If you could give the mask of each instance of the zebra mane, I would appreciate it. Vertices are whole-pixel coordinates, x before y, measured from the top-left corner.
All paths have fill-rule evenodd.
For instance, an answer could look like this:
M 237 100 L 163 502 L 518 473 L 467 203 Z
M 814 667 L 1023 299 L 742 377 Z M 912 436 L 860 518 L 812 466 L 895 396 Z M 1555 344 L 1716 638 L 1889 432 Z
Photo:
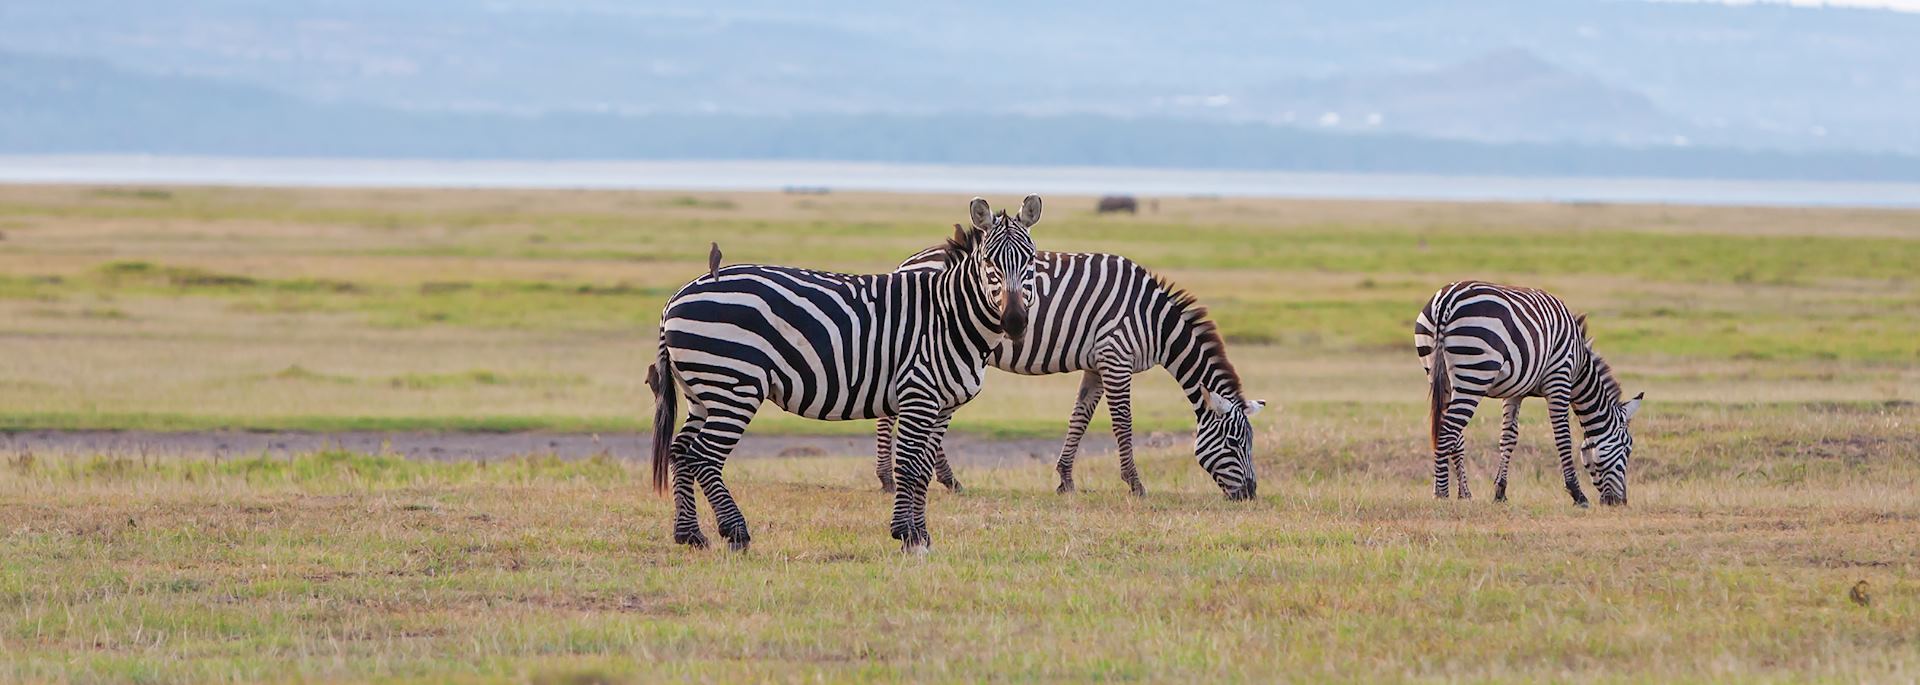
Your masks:
M 1212 350 L 1205 355 L 1216 370 L 1227 382 L 1235 400 L 1246 401 L 1240 376 L 1225 353 L 1225 343 L 1216 325 L 1209 317 L 1207 307 L 1199 304 L 1196 296 L 1159 274 L 1153 274 L 1154 283 L 1172 298 L 1172 305 L 1178 317 L 1191 328 L 1197 345 Z
M 976 227 L 970 228 L 964 228 L 960 223 L 954 223 L 954 235 L 946 239 L 942 255 L 942 261 L 950 263 L 952 258 L 970 254 L 979 243 L 984 235 L 984 231 Z
M 1593 340 L 1588 331 L 1586 313 L 1577 314 L 1575 320 L 1581 344 L 1585 345 L 1593 369 L 1602 388 L 1602 396 L 1608 400 L 1617 403 L 1624 390 L 1615 377 L 1610 365 L 1593 348 Z
M 1624 391 L 1616 379 L 1610 365 L 1594 351 L 1589 344 L 1588 352 L 1594 372 L 1598 375 L 1598 381 L 1601 385 L 1603 397 L 1617 403 Z

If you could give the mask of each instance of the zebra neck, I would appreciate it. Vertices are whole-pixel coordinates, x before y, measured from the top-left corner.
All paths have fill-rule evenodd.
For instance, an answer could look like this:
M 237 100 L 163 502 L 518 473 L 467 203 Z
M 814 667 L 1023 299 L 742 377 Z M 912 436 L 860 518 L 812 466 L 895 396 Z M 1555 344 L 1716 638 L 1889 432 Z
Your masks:
M 1602 432 L 1614 430 L 1616 425 L 1623 423 L 1618 416 L 1622 392 L 1607 363 L 1589 347 L 1583 344 L 1579 347 L 1585 358 L 1585 363 L 1575 366 L 1582 371 L 1574 380 L 1573 409 L 1586 433 L 1592 435 Z
M 1001 313 L 981 286 L 976 260 L 960 259 L 962 265 L 937 272 L 932 279 L 937 292 L 936 297 L 942 305 L 935 321 L 936 328 L 944 329 L 939 336 L 957 349 L 981 359 L 1005 337 L 1000 325 Z
M 1163 354 L 1161 363 L 1182 387 L 1197 415 L 1209 411 L 1207 393 L 1216 393 L 1231 399 L 1241 400 L 1242 387 L 1237 373 L 1225 356 L 1224 345 L 1210 321 L 1202 320 L 1196 321 L 1185 313 L 1175 315 L 1170 325 L 1162 328 L 1171 332 L 1161 344 Z

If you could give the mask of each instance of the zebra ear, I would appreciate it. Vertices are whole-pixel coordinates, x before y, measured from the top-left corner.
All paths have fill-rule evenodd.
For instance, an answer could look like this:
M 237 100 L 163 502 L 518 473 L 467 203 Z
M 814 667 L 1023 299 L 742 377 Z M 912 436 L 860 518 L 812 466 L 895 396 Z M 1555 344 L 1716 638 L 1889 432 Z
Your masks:
M 970 202 L 970 216 L 973 226 L 983 230 L 991 228 L 992 224 L 991 208 L 985 199 L 977 197 Z
M 1030 229 L 1041 219 L 1042 199 L 1038 194 L 1031 194 L 1025 197 L 1018 217 L 1022 224 Z
M 1253 400 L 1247 404 L 1244 413 L 1250 417 L 1256 415 L 1266 406 L 1266 400 Z
M 1623 418 L 1631 420 L 1640 407 L 1644 396 L 1644 392 L 1638 394 L 1632 399 L 1622 405 Z
M 1206 396 L 1207 406 L 1210 411 L 1219 414 L 1226 414 L 1236 410 L 1236 406 L 1232 401 L 1220 394 L 1209 391 Z

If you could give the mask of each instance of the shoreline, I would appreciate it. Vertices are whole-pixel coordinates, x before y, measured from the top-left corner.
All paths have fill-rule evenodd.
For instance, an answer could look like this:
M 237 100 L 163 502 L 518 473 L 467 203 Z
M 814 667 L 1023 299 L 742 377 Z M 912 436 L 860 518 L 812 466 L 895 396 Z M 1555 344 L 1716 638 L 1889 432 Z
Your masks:
M 423 189 L 600 189 L 604 190 L 937 193 L 991 193 L 1036 192 L 1058 195 L 1130 194 L 1151 197 L 1225 197 L 1383 201 L 1647 204 L 1714 206 L 1920 208 L 1920 183 L 1908 182 L 1664 178 L 1518 177 L 1059 166 L 1046 167 L 811 161 L 720 161 L 464 160 L 212 157 L 123 155 L 0 155 L 0 184 L 43 185 L 126 185 Z

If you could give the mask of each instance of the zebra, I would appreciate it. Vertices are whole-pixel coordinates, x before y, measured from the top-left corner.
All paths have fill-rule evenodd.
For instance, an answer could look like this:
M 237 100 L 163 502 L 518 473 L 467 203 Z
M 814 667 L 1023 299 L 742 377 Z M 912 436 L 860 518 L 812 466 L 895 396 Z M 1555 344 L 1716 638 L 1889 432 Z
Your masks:
M 959 227 L 941 250 L 955 267 L 947 271 L 849 275 L 778 266 L 737 265 L 715 270 L 685 286 L 666 303 L 659 328 L 658 359 L 648 375 L 656 400 L 652 470 L 655 490 L 665 492 L 671 465 L 675 542 L 698 548 L 707 545 L 698 521 L 693 489 L 697 480 L 714 512 L 720 534 L 736 550 L 746 550 L 751 540 L 747 523 L 722 480 L 723 465 L 761 404 L 767 400 L 796 415 L 827 421 L 896 416 L 900 426 L 898 480 L 890 532 L 909 553 L 929 549 L 925 504 L 932 469 L 929 452 L 943 437 L 955 409 L 972 399 L 981 389 L 987 352 L 1005 336 L 1022 334 L 1027 326 L 1036 251 L 1029 231 L 1041 218 L 1042 198 L 1030 194 L 1016 217 L 993 213 L 985 199 L 970 202 L 971 230 Z M 674 433 L 678 392 L 688 396 L 688 421 Z
M 1102 395 L 1106 395 L 1120 455 L 1121 475 L 1134 495 L 1145 494 L 1133 458 L 1130 392 L 1133 375 L 1161 365 L 1182 385 L 1196 415 L 1195 456 L 1230 500 L 1250 499 L 1256 494 L 1257 482 L 1251 453 L 1253 434 L 1249 419 L 1266 405 L 1262 400 L 1247 400 L 1216 327 L 1193 296 L 1123 256 L 1042 251 L 1037 255 L 1033 323 L 1025 336 L 1013 336 L 992 351 L 987 363 L 996 368 L 1025 375 L 1084 372 L 1057 465 L 1059 494 L 1074 492 L 1073 468 L 1082 435 Z M 882 416 L 876 431 L 876 472 L 885 491 L 893 489 L 893 420 Z M 936 246 L 915 254 L 900 265 L 899 272 L 943 269 L 948 262 L 945 251 Z M 961 489 L 940 446 L 936 445 L 934 461 L 940 481 L 952 490 Z
M 1429 431 L 1434 458 L 1435 497 L 1446 499 L 1450 475 L 1458 481 L 1458 498 L 1470 499 L 1464 467 L 1462 433 L 1483 396 L 1505 399 L 1494 499 L 1505 502 L 1511 455 L 1517 443 L 1518 417 L 1522 401 L 1529 396 L 1546 398 L 1566 489 L 1578 507 L 1589 506 L 1575 467 L 1569 411 L 1578 417 L 1584 438 L 1579 454 L 1604 505 L 1627 504 L 1626 468 L 1633 449 L 1630 422 L 1640 407 L 1644 392 L 1622 403 L 1623 393 L 1608 364 L 1594 351 L 1584 314 L 1576 316 L 1560 299 L 1542 290 L 1463 280 L 1441 288 L 1420 313 L 1414 326 L 1415 348 L 1430 379 Z

